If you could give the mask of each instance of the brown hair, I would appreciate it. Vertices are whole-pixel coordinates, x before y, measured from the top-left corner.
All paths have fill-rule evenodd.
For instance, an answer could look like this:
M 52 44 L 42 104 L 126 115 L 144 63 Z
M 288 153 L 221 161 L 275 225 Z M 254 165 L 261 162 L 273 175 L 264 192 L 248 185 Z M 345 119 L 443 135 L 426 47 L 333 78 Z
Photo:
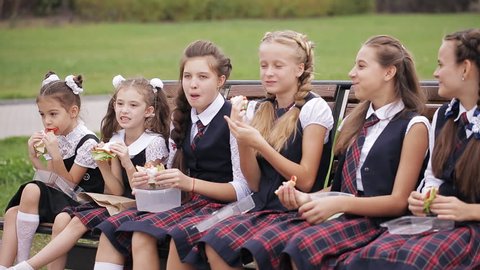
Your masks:
M 467 145 L 464 152 L 457 161 L 455 165 L 455 183 L 462 194 L 466 195 L 468 200 L 475 203 L 475 198 L 480 195 L 480 187 L 479 182 L 480 172 L 480 168 L 472 158 L 480 156 L 480 142 L 475 139 L 471 139 Z M 469 29 L 471 30 L 460 31 L 444 36 L 444 41 L 454 41 L 456 45 L 455 54 L 457 63 L 459 64 L 466 60 L 471 60 L 476 66 L 480 70 L 480 29 Z M 449 156 L 453 154 L 458 126 L 452 119 L 456 117 L 450 117 L 445 123 L 436 139 L 432 157 L 432 169 L 436 177 L 440 177 L 444 166 Z M 477 109 L 480 109 L 480 93 L 477 101 Z M 480 84 L 478 92 L 480 92 Z
M 275 150 L 280 151 L 285 145 L 288 139 L 293 134 L 295 137 L 297 128 L 297 121 L 300 113 L 300 109 L 305 103 L 305 98 L 312 89 L 311 83 L 314 77 L 314 54 L 313 50 L 314 46 L 312 42 L 308 40 L 307 36 L 291 30 L 284 30 L 286 31 L 267 32 L 262 39 L 261 43 L 278 43 L 296 49 L 295 55 L 297 64 L 304 63 L 304 70 L 298 79 L 298 90 L 294 95 L 295 106 L 278 119 L 275 116 L 275 110 L 273 102 L 276 96 L 267 93 L 267 100 L 273 101 L 271 102 L 262 102 L 257 110 L 253 119 L 251 125 L 256 128 L 267 141 Z
M 37 104 L 39 100 L 44 97 L 52 98 L 58 101 L 61 106 L 67 111 L 73 106 L 76 105 L 80 111 L 81 105 L 81 100 L 79 95 L 74 93 L 64 80 L 55 80 L 57 81 L 52 81 L 42 86 L 39 93 L 36 98 Z M 73 77 L 74 82 L 78 87 L 82 88 L 83 79 L 81 75 Z M 56 75 L 54 72 L 50 71 L 44 76 L 44 80 L 52 75 Z
M 121 82 L 115 90 L 114 94 L 109 102 L 107 112 L 102 120 L 101 125 L 102 141 L 108 141 L 112 137 L 114 133 L 118 131 L 121 128 L 116 119 L 115 108 L 115 103 L 118 93 L 121 89 L 130 88 L 134 89 L 143 96 L 147 107 L 152 106 L 154 107 L 154 115 L 145 120 L 145 129 L 149 129 L 153 132 L 161 134 L 165 140 L 168 140 L 169 130 L 169 117 L 170 111 L 166 96 L 163 90 L 160 87 L 154 88 L 146 78 L 133 78 L 131 79 L 127 79 Z
M 187 135 L 188 125 L 191 121 L 190 116 L 191 105 L 189 104 L 185 95 L 182 83 L 185 65 L 188 60 L 195 57 L 205 57 L 208 63 L 210 68 L 218 77 L 225 76 L 225 81 L 229 78 L 232 68 L 231 62 L 215 44 L 209 41 L 201 40 L 197 40 L 188 45 L 184 52 L 183 56 L 180 62 L 179 87 L 175 101 L 176 108 L 172 111 L 172 119 L 173 129 L 170 134 L 171 138 L 178 147 L 173 160 L 172 167 L 180 169 L 182 172 L 186 173 L 185 163 L 183 157 L 183 151 L 181 146 Z
M 376 57 L 379 64 L 383 67 L 395 66 L 396 72 L 394 79 L 394 88 L 395 96 L 401 99 L 405 106 L 404 112 L 412 112 L 423 113 L 425 106 L 425 96 L 423 92 L 420 88 L 419 81 L 415 69 L 413 58 L 410 52 L 401 44 L 399 40 L 393 37 L 385 35 L 373 36 L 365 42 L 363 46 L 367 46 L 376 49 Z M 363 101 L 353 109 L 343 125 L 335 146 L 335 154 L 344 153 L 353 139 L 359 132 L 365 121 L 365 116 L 368 110 L 370 101 Z

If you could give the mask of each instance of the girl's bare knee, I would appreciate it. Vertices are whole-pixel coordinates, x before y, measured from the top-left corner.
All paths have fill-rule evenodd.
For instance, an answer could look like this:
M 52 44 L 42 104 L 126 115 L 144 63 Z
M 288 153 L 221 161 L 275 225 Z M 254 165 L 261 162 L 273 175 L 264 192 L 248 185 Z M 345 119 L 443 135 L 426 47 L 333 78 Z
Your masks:
M 22 193 L 20 201 L 20 211 L 25 211 L 29 213 L 33 212 L 38 211 L 38 206 L 40 198 L 40 188 L 35 184 L 30 183 L 26 185 L 22 192 Z
M 5 220 L 8 220 L 12 218 L 16 219 L 16 217 L 18 213 L 18 208 L 17 206 L 9 208 L 7 211 L 6 211 L 4 216 Z
M 68 213 L 62 212 L 55 217 L 54 223 L 52 228 L 52 232 L 53 234 L 57 234 L 64 230 L 67 225 L 69 224 L 72 219 Z
M 157 239 L 154 237 L 148 234 L 141 232 L 135 232 L 132 237 L 132 248 L 133 250 L 140 249 L 144 249 L 147 247 L 156 246 L 157 244 Z

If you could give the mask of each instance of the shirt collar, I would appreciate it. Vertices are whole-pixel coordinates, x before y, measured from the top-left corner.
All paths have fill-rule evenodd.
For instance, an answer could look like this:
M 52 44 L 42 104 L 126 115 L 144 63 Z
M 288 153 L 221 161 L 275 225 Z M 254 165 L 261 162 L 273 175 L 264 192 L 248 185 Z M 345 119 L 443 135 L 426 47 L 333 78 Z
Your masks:
M 381 120 L 389 120 L 393 118 L 394 116 L 405 108 L 404 104 L 402 100 L 398 100 L 383 106 L 375 111 L 373 107 L 372 103 L 370 103 L 365 119 L 368 119 L 371 115 L 375 113 L 377 117 Z
M 206 126 L 207 126 L 217 114 L 223 106 L 225 102 L 225 100 L 222 95 L 218 94 L 214 101 L 201 113 L 199 115 L 194 107 L 191 110 L 191 117 L 192 123 L 196 123 L 199 119 L 205 127 Z
M 478 106 L 475 106 L 471 109 L 468 112 L 466 109 L 460 102 L 459 104 L 459 112 L 457 116 L 454 120 L 455 122 L 459 120 L 462 113 L 465 112 L 466 112 L 467 118 L 470 123 L 472 122 L 474 112 L 477 107 Z
M 159 134 L 149 131 L 151 130 L 146 130 L 137 140 L 128 146 L 128 152 L 130 157 L 132 157 L 136 155 L 145 149 L 155 138 L 160 136 Z M 125 130 L 123 129 L 115 133 L 110 140 L 110 142 L 124 142 L 125 136 Z
M 84 134 L 88 133 L 88 130 L 84 124 L 83 121 L 79 120 L 76 126 L 71 132 L 64 136 L 60 135 L 61 137 L 65 137 L 66 141 L 73 141 L 73 138 L 77 137 L 78 134 Z

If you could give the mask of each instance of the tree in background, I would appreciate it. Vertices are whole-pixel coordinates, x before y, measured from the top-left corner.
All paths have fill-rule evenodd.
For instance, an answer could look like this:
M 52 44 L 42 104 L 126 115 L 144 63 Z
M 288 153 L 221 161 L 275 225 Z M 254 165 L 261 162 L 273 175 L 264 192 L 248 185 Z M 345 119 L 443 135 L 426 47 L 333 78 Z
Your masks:
M 434 13 L 441 12 L 453 12 L 480 11 L 480 0 L 260 0 L 227 0 L 223 1 L 215 0 L 0 0 L 0 19 L 10 18 L 13 22 L 18 18 L 43 17 L 51 17 L 71 21 L 74 17 L 88 21 L 139 21 L 143 22 L 209 20 L 240 18 L 302 18 L 379 12 L 383 13 L 414 12 Z
M 435 1 L 429 0 L 376 0 L 376 8 L 377 12 L 394 13 L 418 12 L 429 13 L 452 12 L 459 12 L 474 11 L 478 11 L 479 0 L 433 0 Z

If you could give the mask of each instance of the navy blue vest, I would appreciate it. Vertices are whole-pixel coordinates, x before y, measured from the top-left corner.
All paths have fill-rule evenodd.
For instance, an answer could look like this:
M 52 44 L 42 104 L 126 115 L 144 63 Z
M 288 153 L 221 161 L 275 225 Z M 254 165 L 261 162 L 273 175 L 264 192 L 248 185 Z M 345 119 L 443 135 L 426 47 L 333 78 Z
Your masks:
M 192 150 L 188 136 L 183 141 L 183 146 L 184 158 L 190 176 L 204 180 L 221 183 L 227 183 L 233 180 L 233 175 L 230 145 L 230 131 L 227 123 L 223 117 L 230 114 L 231 110 L 231 104 L 226 101 L 222 107 L 209 124 L 204 134 L 199 140 L 194 151 Z M 192 124 L 190 120 L 186 134 L 190 135 Z
M 439 189 L 439 193 L 445 196 L 454 196 L 458 198 L 463 201 L 469 202 L 472 201 L 459 191 L 455 185 L 455 166 L 457 161 L 463 153 L 465 149 L 464 146 L 461 150 L 454 154 L 454 153 L 451 154 L 442 168 L 443 168 L 442 174 L 436 177 L 444 181 Z M 436 139 L 447 120 L 444 116 L 445 112 L 448 107 L 448 104 L 444 104 L 439 110 L 437 114 L 437 118 L 435 132 Z M 472 135 L 470 138 L 466 139 L 465 146 L 472 137 Z M 480 201 L 480 198 L 476 198 L 476 202 Z M 456 142 L 451 142 L 454 144 Z
M 392 192 L 395 179 L 400 160 L 404 137 L 406 130 L 411 119 L 418 114 L 412 113 L 405 113 L 401 111 L 391 120 L 379 136 L 370 150 L 361 169 L 361 174 L 364 191 L 362 195 L 368 197 L 375 196 L 388 195 Z M 341 155 L 335 176 L 332 186 L 332 191 L 340 191 L 342 176 L 342 169 L 345 159 L 345 155 Z M 419 177 L 424 175 L 421 172 Z
M 79 182 L 78 186 L 82 188 L 84 191 L 88 192 L 103 193 L 104 189 L 104 181 L 100 171 L 98 167 L 94 169 L 88 168 L 82 179 L 83 180 Z M 68 172 L 73 165 L 77 154 L 78 149 L 89 139 L 94 139 L 97 143 L 100 140 L 93 134 L 86 134 L 78 143 L 75 150 L 75 155 L 67 159 L 64 159 L 64 164 Z
M 254 193 L 253 198 L 255 202 L 255 207 L 252 211 L 267 210 L 278 210 L 285 211 L 287 210 L 280 202 L 277 196 L 274 192 L 283 182 L 289 180 L 282 177 L 263 157 L 258 157 L 257 159 L 261 172 L 261 179 L 258 192 Z M 297 120 L 297 131 L 294 139 L 293 134 L 287 141 L 286 147 L 281 150 L 280 154 L 291 161 L 299 164 L 302 157 L 302 148 L 303 130 L 301 126 L 300 120 Z M 323 188 L 324 181 L 328 170 L 328 165 L 330 160 L 331 150 L 331 139 L 328 143 L 324 145 L 320 166 L 317 172 L 316 180 L 311 191 L 315 191 Z M 285 112 L 283 108 L 276 111 L 277 117 L 281 117 Z M 306 102 L 313 98 L 317 97 L 310 92 L 305 99 Z M 272 102 L 267 100 L 266 100 L 263 102 Z
M 121 168 L 122 177 L 122 181 L 124 188 L 124 190 L 122 196 L 125 197 L 130 198 L 134 198 L 133 194 L 132 196 L 132 191 L 126 170 L 122 167 Z M 143 166 L 146 162 L 146 148 L 139 153 L 131 158 L 132 164 L 135 166 L 140 165 L 138 166 Z

